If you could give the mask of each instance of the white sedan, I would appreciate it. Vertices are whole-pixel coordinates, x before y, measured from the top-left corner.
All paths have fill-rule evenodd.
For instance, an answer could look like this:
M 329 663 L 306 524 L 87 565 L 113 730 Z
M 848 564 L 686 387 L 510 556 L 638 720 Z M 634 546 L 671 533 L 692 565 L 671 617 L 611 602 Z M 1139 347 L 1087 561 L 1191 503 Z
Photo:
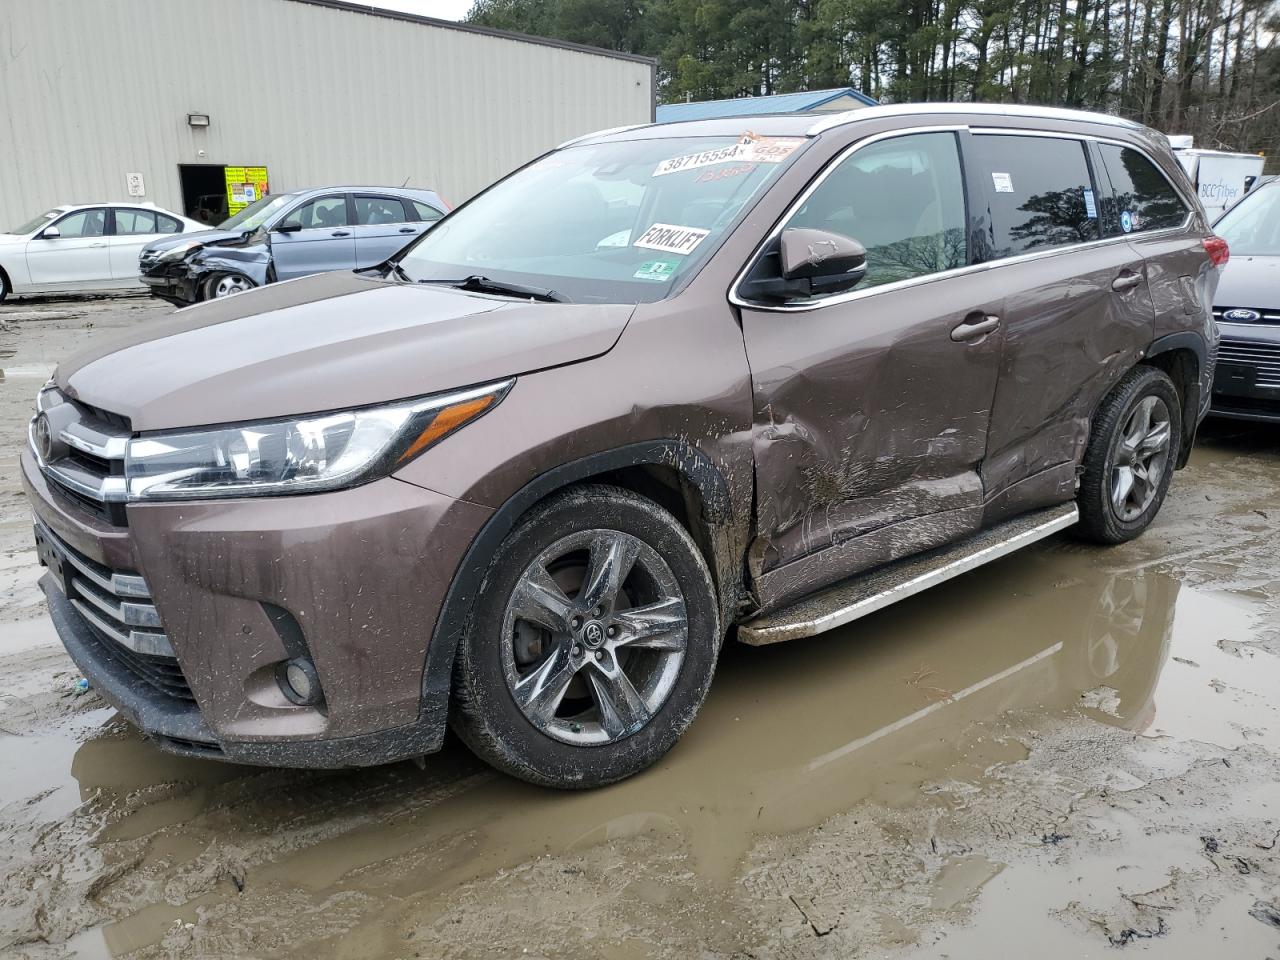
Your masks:
M 144 245 L 161 237 L 207 229 L 206 225 L 151 205 L 121 203 L 57 206 L 0 236 L 0 302 L 10 294 L 92 291 L 140 287 L 138 257 Z

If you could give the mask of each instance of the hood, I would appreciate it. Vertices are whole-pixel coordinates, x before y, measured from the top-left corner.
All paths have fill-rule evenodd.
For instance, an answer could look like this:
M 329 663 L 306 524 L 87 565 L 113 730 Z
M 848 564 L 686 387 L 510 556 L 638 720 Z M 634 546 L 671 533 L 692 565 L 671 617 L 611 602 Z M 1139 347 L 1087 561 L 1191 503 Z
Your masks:
M 338 272 L 286 282 L 188 308 L 121 338 L 96 343 L 60 364 L 54 378 L 63 392 L 92 406 L 129 417 L 135 430 L 155 430 L 291 416 L 393 401 L 463 387 L 590 358 L 608 351 L 615 344 L 635 307 L 628 305 L 535 303 L 483 296 L 432 286 L 397 283 Z
M 1214 300 L 1214 307 L 1237 307 L 1280 311 L 1280 256 L 1232 255 L 1222 272 Z
M 209 229 L 178 234 L 149 242 L 144 246 L 143 250 L 151 252 L 161 252 L 194 240 L 200 244 L 206 246 L 232 240 L 238 240 L 245 235 L 238 231 L 229 231 L 214 229 Z
M 0 244 L 6 244 L 23 243 L 27 242 L 29 235 L 25 234 L 20 235 L 0 232 Z

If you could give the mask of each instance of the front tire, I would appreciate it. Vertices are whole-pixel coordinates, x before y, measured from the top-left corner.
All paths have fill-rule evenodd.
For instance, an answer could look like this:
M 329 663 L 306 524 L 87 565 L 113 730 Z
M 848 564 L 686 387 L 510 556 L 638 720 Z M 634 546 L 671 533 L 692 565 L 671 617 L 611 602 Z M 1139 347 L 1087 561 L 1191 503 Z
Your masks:
M 1136 538 L 1152 523 L 1165 498 L 1180 449 L 1182 433 L 1181 405 L 1177 389 L 1164 371 L 1148 366 L 1139 366 L 1130 371 L 1102 402 L 1095 416 L 1085 457 L 1079 500 L 1080 520 L 1077 532 L 1086 539 L 1105 544 L 1116 544 Z
M 453 728 L 477 755 L 502 771 L 537 784 L 560 788 L 588 788 L 610 783 L 644 770 L 667 752 L 691 722 L 707 693 L 721 641 L 716 596 L 708 568 L 688 532 L 665 509 L 623 488 L 595 485 L 569 490 L 532 509 L 501 545 L 483 580 L 455 664 Z
M 204 286 L 205 295 L 203 299 L 208 300 L 220 299 L 242 293 L 255 288 L 256 284 L 244 275 L 235 273 L 224 273 L 211 276 Z

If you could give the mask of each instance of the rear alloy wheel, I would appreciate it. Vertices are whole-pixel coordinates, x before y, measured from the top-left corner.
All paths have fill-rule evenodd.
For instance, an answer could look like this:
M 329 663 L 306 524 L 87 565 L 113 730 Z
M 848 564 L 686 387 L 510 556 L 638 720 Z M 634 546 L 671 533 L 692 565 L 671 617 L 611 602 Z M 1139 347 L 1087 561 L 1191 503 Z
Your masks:
M 587 487 L 559 496 L 530 512 L 501 547 L 484 582 L 456 664 L 454 728 L 479 756 L 512 775 L 552 787 L 589 787 L 611 782 L 639 771 L 661 757 L 691 721 L 711 681 L 719 640 L 715 595 L 706 566 L 687 532 L 665 511 L 648 500 L 619 488 Z
M 207 299 L 218 299 L 248 291 L 255 288 L 255 284 L 245 276 L 238 274 L 221 274 L 212 278 L 206 285 Z
M 1079 498 L 1080 534 L 1099 543 L 1118 543 L 1137 537 L 1153 521 L 1165 497 L 1179 453 L 1182 429 L 1179 394 L 1163 370 L 1141 365 L 1128 373 L 1104 400 L 1095 417 L 1085 458 Z

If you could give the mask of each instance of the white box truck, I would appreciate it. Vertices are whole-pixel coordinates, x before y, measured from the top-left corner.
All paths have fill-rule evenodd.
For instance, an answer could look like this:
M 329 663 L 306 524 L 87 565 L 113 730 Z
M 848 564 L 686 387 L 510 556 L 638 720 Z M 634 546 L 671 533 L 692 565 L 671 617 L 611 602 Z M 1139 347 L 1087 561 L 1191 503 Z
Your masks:
M 1262 174 L 1266 158 L 1261 155 L 1194 148 L 1191 136 L 1169 136 L 1170 145 L 1194 186 L 1210 220 L 1215 219 L 1249 190 Z

